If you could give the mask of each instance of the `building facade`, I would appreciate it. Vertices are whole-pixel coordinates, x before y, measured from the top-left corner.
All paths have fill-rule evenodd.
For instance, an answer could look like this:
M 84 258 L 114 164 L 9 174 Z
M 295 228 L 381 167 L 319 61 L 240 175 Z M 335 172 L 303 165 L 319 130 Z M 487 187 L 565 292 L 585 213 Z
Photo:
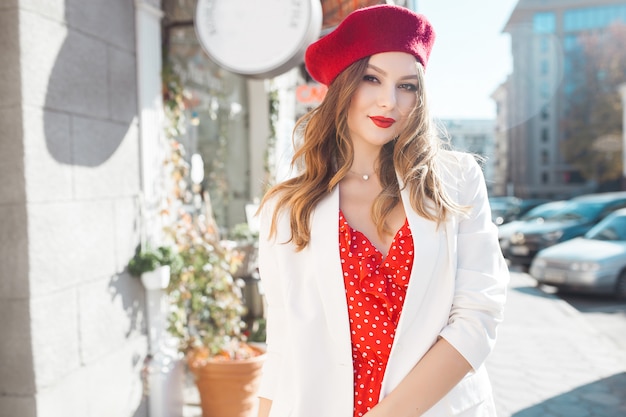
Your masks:
M 514 195 L 514 190 L 510 182 L 509 165 L 509 161 L 512 157 L 509 153 L 509 142 L 507 118 L 508 118 L 508 91 L 507 86 L 509 82 L 508 77 L 507 80 L 503 83 L 492 93 L 491 97 L 494 101 L 496 105 L 496 119 L 494 125 L 494 132 L 493 179 L 492 196 L 503 196 Z
M 496 152 L 495 129 L 495 124 L 493 120 L 484 119 L 443 119 L 439 121 L 444 129 L 444 137 L 448 138 L 452 148 L 458 150 L 472 153 L 480 157 L 480 161 L 486 181 L 488 191 L 490 195 L 502 195 L 495 193 L 499 179 L 497 178 L 496 169 L 499 159 Z
M 596 184 L 585 179 L 563 159 L 561 150 L 565 139 L 561 123 L 565 113 L 568 89 L 571 84 L 570 58 L 575 48 L 577 37 L 584 32 L 602 30 L 618 19 L 626 23 L 626 2 L 614 0 L 519 0 L 503 30 L 510 34 L 513 71 L 506 85 L 506 98 L 502 102 L 502 109 L 507 109 L 506 125 L 509 161 L 508 174 L 510 183 L 515 195 L 521 197 L 567 198 L 573 195 L 595 191 Z

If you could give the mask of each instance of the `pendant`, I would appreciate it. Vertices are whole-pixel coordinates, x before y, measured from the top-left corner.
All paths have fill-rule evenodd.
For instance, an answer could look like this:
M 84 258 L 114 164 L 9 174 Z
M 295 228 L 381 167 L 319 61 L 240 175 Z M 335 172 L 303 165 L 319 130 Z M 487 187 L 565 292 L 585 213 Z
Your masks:
M 362 175 L 363 180 L 367 181 L 369 179 L 369 175 L 365 174 Z

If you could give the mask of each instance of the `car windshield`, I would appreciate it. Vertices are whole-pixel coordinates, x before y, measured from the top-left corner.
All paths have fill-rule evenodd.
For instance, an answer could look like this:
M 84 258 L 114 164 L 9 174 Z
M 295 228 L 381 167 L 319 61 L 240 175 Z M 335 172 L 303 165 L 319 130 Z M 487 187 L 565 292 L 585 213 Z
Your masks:
M 585 236 L 588 239 L 602 240 L 619 241 L 626 241 L 626 212 L 621 214 L 616 213 L 606 218 L 591 229 L 587 233 Z
M 536 220 L 542 218 L 548 218 L 552 216 L 556 213 L 563 208 L 566 202 L 559 201 L 557 202 L 553 202 L 542 204 L 530 210 L 519 219 L 525 221 L 529 221 Z
M 598 217 L 604 207 L 604 204 L 595 202 L 575 201 L 570 201 L 552 215 L 546 218 L 551 221 L 585 221 L 583 222 L 594 221 Z
M 510 206 L 506 205 L 505 203 L 495 202 L 490 205 L 493 212 L 505 212 L 509 210 L 510 210 Z

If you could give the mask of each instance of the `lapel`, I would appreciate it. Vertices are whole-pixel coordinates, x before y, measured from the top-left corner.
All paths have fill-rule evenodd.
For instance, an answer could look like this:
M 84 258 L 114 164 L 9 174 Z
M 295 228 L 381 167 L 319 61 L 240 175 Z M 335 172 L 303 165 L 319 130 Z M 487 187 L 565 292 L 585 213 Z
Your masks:
M 312 266 L 318 270 L 316 277 L 320 293 L 329 334 L 337 348 L 342 362 L 351 363 L 351 344 L 348 311 L 339 250 L 339 187 L 335 187 L 333 191 L 317 205 L 312 217 L 310 251 L 313 258 Z
M 396 332 L 394 347 L 404 334 L 403 330 L 409 326 L 413 320 L 417 317 L 428 288 L 434 278 L 433 274 L 439 255 L 441 240 L 445 238 L 445 227 L 437 228 L 436 222 L 428 220 L 416 214 L 411 207 L 408 190 L 406 188 L 401 191 L 401 197 L 412 234 L 414 243 L 414 258 L 410 281 L 408 286 L 405 300 Z

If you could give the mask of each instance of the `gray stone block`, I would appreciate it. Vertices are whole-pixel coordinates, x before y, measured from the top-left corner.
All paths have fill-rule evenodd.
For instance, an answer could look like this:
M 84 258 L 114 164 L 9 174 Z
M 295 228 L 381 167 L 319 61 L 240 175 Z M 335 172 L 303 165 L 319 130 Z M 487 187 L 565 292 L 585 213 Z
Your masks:
M 19 26 L 19 14 L 17 9 L 12 8 L 10 9 L 0 9 L 0 49 L 2 52 L 2 69 L 0 72 L 0 99 L 0 107 L 15 106 L 19 104 L 21 100 L 21 76 Z
M 66 0 L 67 14 L 69 25 L 96 38 L 101 39 L 108 43 L 128 51 L 135 51 L 134 14 L 134 2 L 125 0 L 93 0 L 86 2 L 83 0 Z
M 107 356 L 93 364 L 87 381 L 88 393 L 91 409 L 91 417 L 127 416 L 142 417 L 147 410 L 140 408 L 145 388 L 141 376 L 147 351 L 147 341 L 145 337 L 140 337 L 129 341 L 119 350 L 110 352 Z M 103 391 L 107 395 L 102 395 Z
M 138 338 L 130 341 L 122 347 L 109 353 L 93 363 L 73 373 L 50 388 L 39 391 L 37 397 L 38 417 L 119 417 L 146 417 L 146 410 L 141 407 L 143 388 L 141 377 L 141 371 L 146 353 L 146 338 Z
M 135 122 L 129 125 L 102 121 L 87 118 L 75 117 L 72 126 L 73 152 L 76 198 L 83 199 L 129 196 L 136 195 L 139 191 L 139 161 L 138 130 Z
M 161 10 L 161 0 L 138 0 L 140 1 L 136 1 L 136 3 L 141 3 L 149 6 L 157 10 Z
M 29 296 L 28 265 L 28 246 L 26 205 L 0 205 L 0 249 L 0 300 L 17 299 L 15 298 L 25 299 Z
M 139 302 L 143 300 L 144 290 L 140 280 L 124 274 L 119 276 L 114 276 L 83 284 L 79 288 L 80 327 L 81 341 L 81 356 L 83 364 L 90 365 L 98 362 L 110 352 L 123 348 L 124 344 L 130 339 L 142 336 L 144 325 L 143 303 Z
M 93 116 L 105 119 L 109 117 L 108 93 L 107 46 L 101 41 L 43 17 L 27 13 L 22 13 L 22 50 L 24 102 L 31 105 L 70 113 Z
M 23 11 L 27 11 L 59 22 L 65 22 L 66 18 L 65 19 L 66 11 L 65 0 L 48 0 L 44 1 L 38 0 L 19 0 L 19 6 Z M 18 1 L 16 0 L 10 0 L 11 1 Z
M 18 6 L 18 0 L 5 0 L 1 3 L 0 4 L 0 12 L 4 11 L 5 10 L 16 9 Z
M 86 395 L 87 390 L 86 385 L 88 378 L 88 370 L 82 367 L 62 379 L 57 381 L 54 385 L 39 389 L 36 396 L 37 402 L 37 417 L 56 417 L 60 416 L 67 417 L 84 417 L 93 415 L 90 411 L 89 399 Z M 109 400 L 115 402 L 115 398 L 109 398 Z
M 36 417 L 37 415 L 34 395 L 26 397 L 6 395 L 0 395 L 0 417 L 14 417 L 18 416 L 23 417 Z
M 138 112 L 137 103 L 137 79 L 135 60 L 135 54 L 114 48 L 109 48 L 108 53 L 109 58 L 108 62 L 109 68 L 109 86 L 108 90 L 110 107 L 110 114 L 112 119 L 129 125 L 137 116 Z
M 42 295 L 75 286 L 80 283 L 104 277 L 115 275 L 114 224 L 112 204 L 108 201 L 96 200 L 70 203 L 45 204 L 35 204 L 30 207 L 29 218 L 29 237 L 31 293 L 35 295 Z
M 29 218 L 29 247 L 30 273 L 31 281 L 30 285 L 33 296 L 39 296 L 77 285 L 79 279 L 74 262 L 78 261 L 83 243 L 78 240 L 78 229 L 90 225 L 82 225 L 80 221 L 80 208 L 74 203 L 68 203 L 44 204 L 34 204 L 30 207 Z M 89 257 L 95 257 L 92 253 Z
M 63 94 L 63 90 L 59 92 L 55 85 L 58 81 L 51 78 L 57 69 L 59 59 L 63 65 L 61 53 L 65 47 L 68 33 L 66 25 L 29 12 L 20 12 L 19 17 L 20 33 L 20 48 L 19 52 L 21 61 L 21 84 L 23 89 L 22 100 L 25 104 L 37 107 L 43 107 L 46 102 L 48 94 Z M 70 73 L 67 78 L 71 80 L 74 75 Z M 78 71 L 74 68 L 73 73 Z
M 115 218 L 115 232 L 116 242 L 115 246 L 116 252 L 116 270 L 119 274 L 126 270 L 129 261 L 134 254 L 136 247 L 141 239 L 141 220 L 139 216 L 139 204 L 137 198 L 128 197 L 130 198 L 119 199 L 114 202 Z
M 79 338 L 77 302 L 77 291 L 73 287 L 62 291 L 58 291 L 46 296 L 31 298 L 31 328 L 35 377 L 37 389 L 55 385 L 60 380 L 79 369 L 80 365 L 79 354 Z
M 24 154 L 22 139 L 22 116 L 19 107 L 8 107 L 6 108 L 0 108 L 0 176 L 0 205 L 5 204 L 25 203 Z
M 23 108 L 24 129 L 25 176 L 27 183 L 27 197 L 29 202 L 49 202 L 69 200 L 73 197 L 73 191 L 71 146 L 70 123 L 70 118 L 67 114 L 49 111 L 44 111 L 31 107 Z
M 29 301 L 25 299 L 4 299 L 0 304 L 0 317 L 2 317 L 2 337 L 0 337 L 0 392 L 6 395 L 14 395 L 27 396 L 32 395 L 35 391 L 34 372 L 33 367 L 31 345 Z

